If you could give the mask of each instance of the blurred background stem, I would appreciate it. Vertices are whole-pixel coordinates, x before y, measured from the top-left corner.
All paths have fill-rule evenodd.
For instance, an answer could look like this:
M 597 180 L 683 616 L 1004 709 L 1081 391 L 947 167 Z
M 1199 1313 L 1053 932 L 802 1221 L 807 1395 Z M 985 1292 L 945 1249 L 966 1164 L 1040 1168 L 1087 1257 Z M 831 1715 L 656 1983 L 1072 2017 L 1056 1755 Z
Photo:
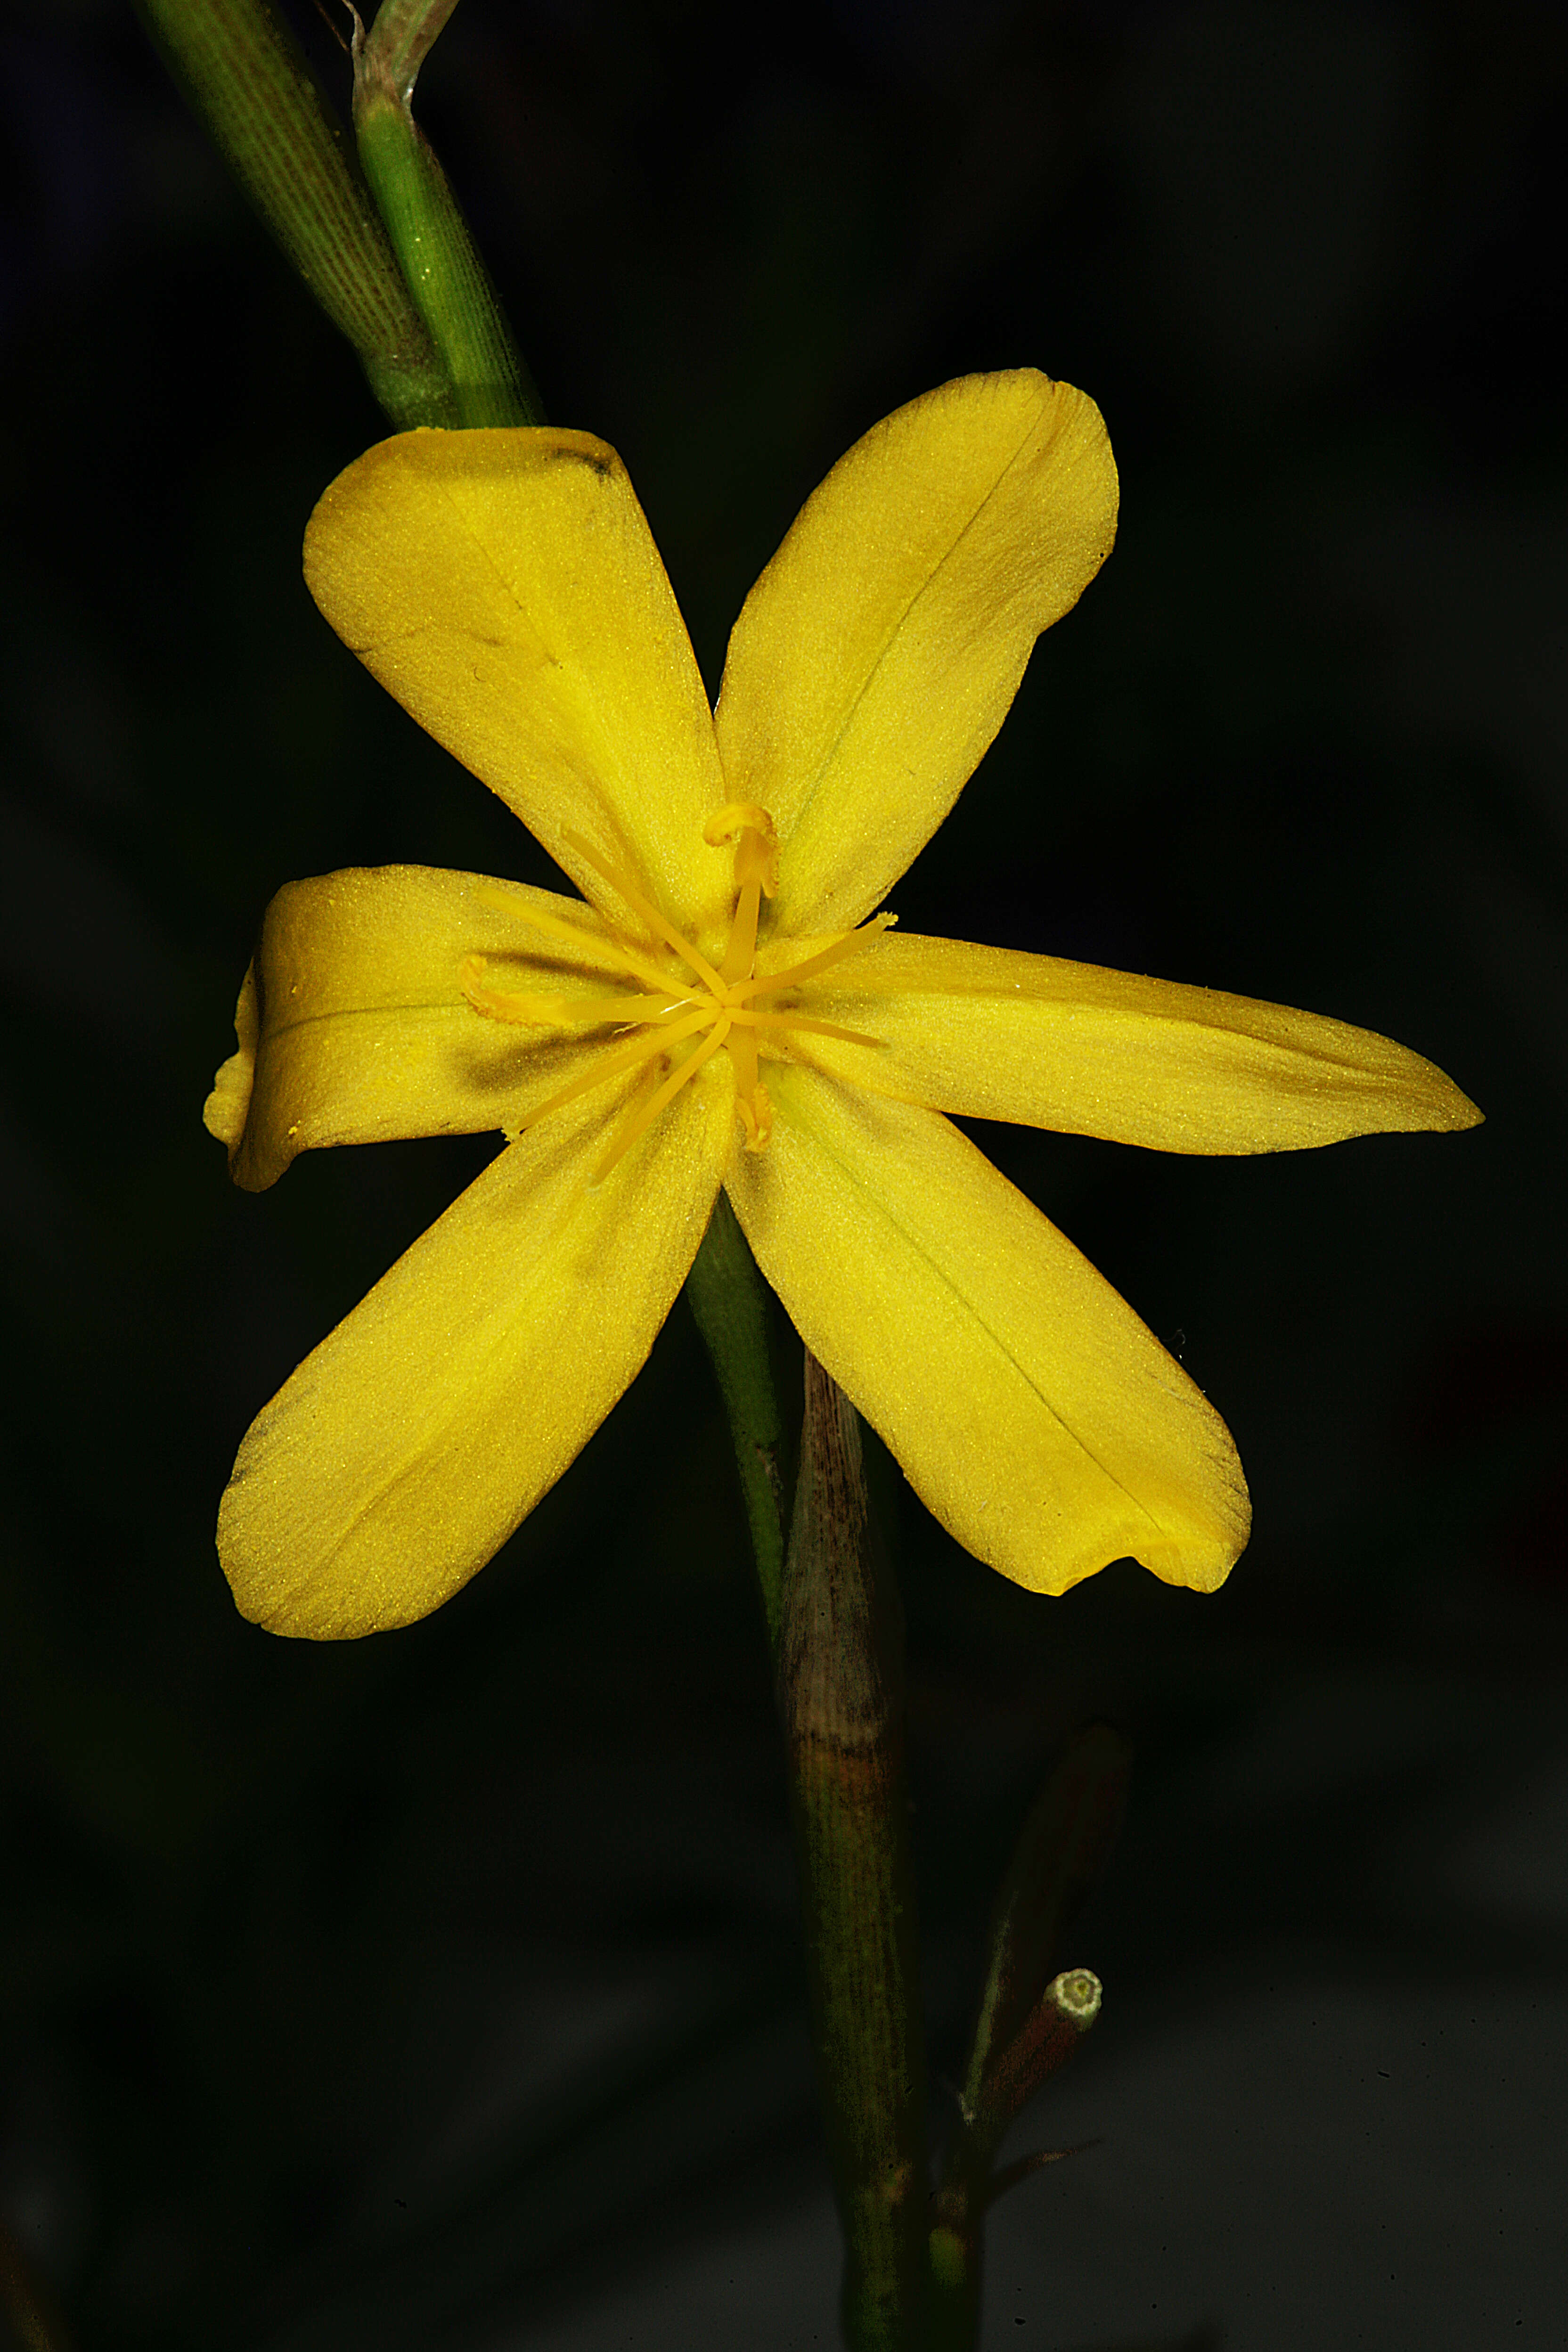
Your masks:
M 5 2223 L 0 2221 L 0 2342 L 16 2345 L 23 2352 L 71 2352 L 70 2342 L 58 2317 L 41 2293 Z

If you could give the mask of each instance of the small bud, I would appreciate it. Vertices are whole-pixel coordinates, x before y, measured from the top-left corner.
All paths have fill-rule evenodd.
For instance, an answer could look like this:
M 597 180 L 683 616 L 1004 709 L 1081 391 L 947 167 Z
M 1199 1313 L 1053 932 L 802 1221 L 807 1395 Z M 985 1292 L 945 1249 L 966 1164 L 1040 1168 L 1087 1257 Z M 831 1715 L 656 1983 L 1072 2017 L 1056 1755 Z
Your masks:
M 1092 2025 L 1099 2014 L 1102 1999 L 1102 1983 L 1092 1971 L 1081 1968 L 1059 1973 L 1047 1989 L 1047 1997 L 1083 2032 Z
M 1025 1822 L 998 1896 L 991 1928 L 989 1961 L 960 2104 L 976 2162 L 986 2163 L 1009 2123 L 1034 2089 L 1068 2055 L 1098 2015 L 1102 1988 L 1091 1970 L 1072 1969 L 1047 1979 L 1059 1933 L 1089 1892 L 1115 1837 L 1125 1801 L 1131 1757 L 1123 1738 L 1108 1726 L 1090 1726 L 1077 1737 L 1043 1789 Z

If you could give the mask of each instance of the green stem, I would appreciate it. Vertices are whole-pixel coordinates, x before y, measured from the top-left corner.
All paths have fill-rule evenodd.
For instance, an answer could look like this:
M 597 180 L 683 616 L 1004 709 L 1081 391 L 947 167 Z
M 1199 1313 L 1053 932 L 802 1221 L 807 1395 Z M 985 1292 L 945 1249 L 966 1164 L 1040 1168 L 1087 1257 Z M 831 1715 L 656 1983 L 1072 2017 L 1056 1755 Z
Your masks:
M 805 1928 L 811 2019 L 835 2188 L 847 2244 L 841 2316 L 850 2352 L 912 2352 L 925 2344 L 928 2263 L 925 2092 L 915 1906 L 904 1773 L 901 1608 L 868 1519 L 857 1416 L 849 1403 L 808 1353 L 802 1454 L 784 1582 L 777 1672 Z
M 453 384 L 409 291 L 377 213 L 293 37 L 261 0 L 137 0 L 143 20 L 178 82 L 269 229 L 327 314 L 353 345 L 379 404 L 395 427 L 457 423 Z
M 456 392 L 457 423 L 463 427 L 539 425 L 544 420 L 542 403 L 512 337 L 504 311 L 437 157 L 412 117 L 414 82 L 428 48 L 451 13 L 456 0 L 385 0 L 369 34 L 355 35 L 353 120 L 361 163 L 374 194 L 407 285 Z
M 725 1194 L 721 1191 L 703 1242 L 687 1280 L 686 1296 L 714 1367 L 729 1418 L 770 1643 L 777 1648 L 785 1537 L 783 1425 L 773 1377 L 768 1339 L 768 1293 Z

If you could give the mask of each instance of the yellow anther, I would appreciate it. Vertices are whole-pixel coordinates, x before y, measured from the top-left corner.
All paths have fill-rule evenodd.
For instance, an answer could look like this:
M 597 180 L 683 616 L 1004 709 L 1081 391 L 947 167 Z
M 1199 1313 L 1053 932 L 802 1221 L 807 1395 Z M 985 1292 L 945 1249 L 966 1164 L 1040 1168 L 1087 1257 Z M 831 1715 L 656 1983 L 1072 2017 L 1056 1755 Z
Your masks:
M 488 967 L 486 957 L 471 954 L 463 960 L 459 972 L 459 981 L 463 994 L 473 1011 L 485 1018 L 504 1019 L 510 1017 L 504 1009 L 504 993 L 484 986 L 484 977 Z
M 773 1116 L 771 1102 L 766 1086 L 759 1080 L 749 1097 L 743 1094 L 737 1096 L 737 1105 L 745 1133 L 745 1150 L 759 1153 L 766 1148 L 772 1132 Z
M 895 914 L 877 914 L 857 929 L 838 936 L 826 950 L 784 971 L 758 979 L 748 978 L 732 992 L 739 1002 L 750 1003 L 759 996 L 783 991 L 817 974 L 854 953 L 898 921 Z
M 689 1057 L 679 1064 L 652 1094 L 634 1103 L 595 1167 L 589 1180 L 589 1190 L 596 1188 L 636 1140 L 649 1127 L 677 1093 L 689 1082 L 725 1042 L 730 1024 L 727 1019 L 721 1018 Z
M 753 881 L 759 884 L 763 894 L 772 898 L 778 887 L 779 845 L 773 822 L 765 808 L 754 803 L 731 803 L 719 810 L 703 826 L 703 838 L 710 845 L 720 846 L 732 840 L 736 841 L 734 880 L 738 889 Z
M 499 991 L 483 985 L 487 959 L 472 954 L 464 960 L 459 974 L 463 992 L 472 1010 L 485 1017 L 516 1024 L 594 1026 L 661 1022 L 685 1013 L 692 1000 L 671 990 L 658 995 L 624 993 L 598 996 Z
M 710 845 L 720 846 L 734 838 L 737 833 L 747 828 L 763 831 L 772 835 L 775 831 L 769 813 L 758 803 L 727 803 L 708 819 L 703 827 L 703 838 Z
M 553 917 L 513 893 L 481 884 L 473 887 L 472 896 L 482 904 L 508 915 L 574 950 L 579 959 L 596 950 L 604 952 L 648 984 L 657 988 L 664 984 L 664 976 L 648 959 L 637 956 L 618 937 L 601 940 L 584 925 Z

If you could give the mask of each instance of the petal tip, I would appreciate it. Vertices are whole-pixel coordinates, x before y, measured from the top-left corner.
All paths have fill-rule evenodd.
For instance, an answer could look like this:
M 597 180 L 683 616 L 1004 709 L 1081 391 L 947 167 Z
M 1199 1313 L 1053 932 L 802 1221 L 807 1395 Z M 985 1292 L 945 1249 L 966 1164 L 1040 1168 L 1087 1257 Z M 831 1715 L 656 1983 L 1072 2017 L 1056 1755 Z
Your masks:
M 281 1567 L 267 1550 L 252 1553 L 242 1521 L 251 1498 L 245 1495 L 245 1472 L 237 1470 L 219 1507 L 217 1554 L 237 1612 L 248 1622 L 279 1638 L 319 1642 L 349 1641 L 399 1629 L 434 1612 L 468 1580 L 473 1570 L 444 1581 L 410 1586 L 407 1579 L 393 1571 L 384 1581 L 364 1574 L 316 1572 L 300 1579 L 292 1566 Z
M 1441 1122 L 1444 1130 L 1453 1132 L 1465 1131 L 1486 1122 L 1486 1115 L 1483 1110 L 1450 1081 L 1450 1096 L 1445 1107 L 1447 1114 Z

